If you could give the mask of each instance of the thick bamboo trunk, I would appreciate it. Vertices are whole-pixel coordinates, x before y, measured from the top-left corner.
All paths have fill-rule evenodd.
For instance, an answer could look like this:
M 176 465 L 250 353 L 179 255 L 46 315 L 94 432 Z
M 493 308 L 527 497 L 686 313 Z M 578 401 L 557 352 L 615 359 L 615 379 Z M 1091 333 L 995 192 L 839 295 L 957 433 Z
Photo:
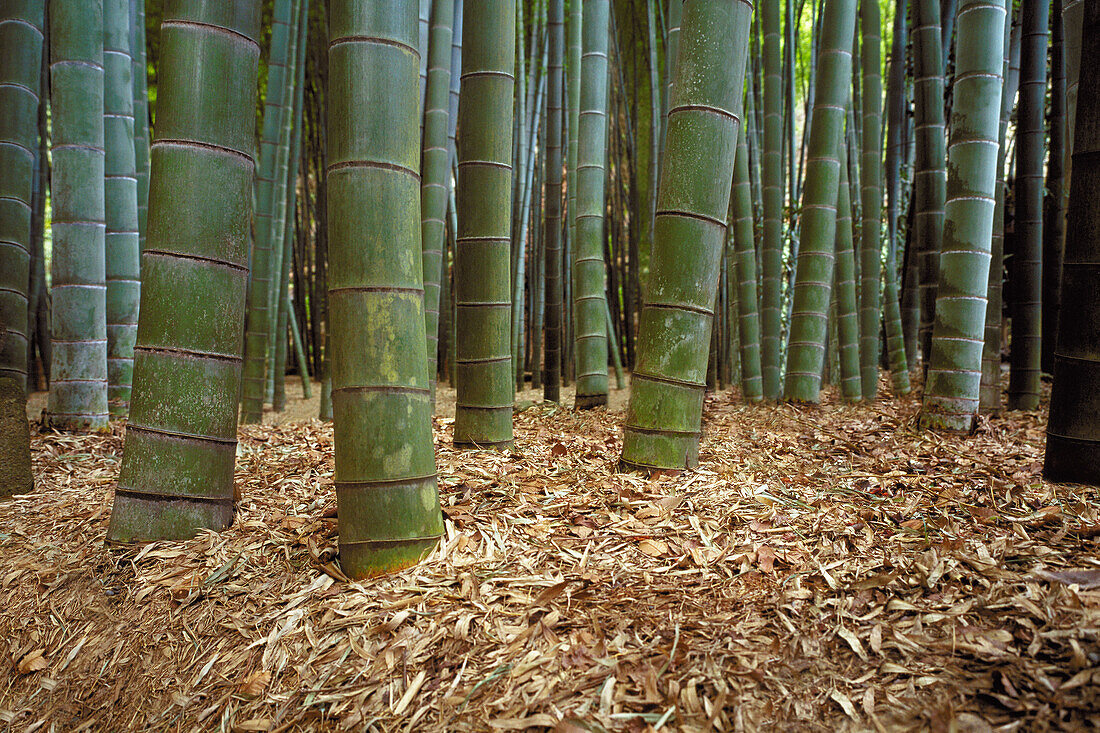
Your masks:
M 0 376 L 13 378 L 21 389 L 26 389 L 29 345 L 29 328 L 28 287 L 31 281 L 32 217 L 38 146 L 38 125 L 43 49 L 44 0 L 6 3 L 0 11 L 0 57 L 5 61 L 0 67 L 0 141 L 0 246 Z
M 645 305 L 640 313 L 637 358 L 624 428 L 622 463 L 633 468 L 690 468 L 698 464 L 700 426 L 714 309 L 741 115 L 752 5 L 744 1 L 687 0 L 684 9 L 679 61 L 671 96 L 665 155 L 662 166 L 653 256 Z
M 328 184 L 329 306 L 336 485 L 341 568 L 352 579 L 374 576 L 415 564 L 434 547 L 442 530 L 431 427 L 432 410 L 426 350 L 418 166 L 420 155 L 416 0 L 398 0 L 381 10 L 372 0 L 333 0 L 329 6 Z
M 215 5 L 198 0 L 173 2 L 162 22 L 156 133 L 151 155 L 149 230 L 142 262 L 141 310 L 135 354 L 133 393 L 120 474 L 107 540 L 121 542 L 188 538 L 201 529 L 225 529 L 233 520 L 237 416 L 253 183 L 255 106 L 259 52 L 260 8 L 256 0 L 236 0 Z
M 1079 77 L 1080 93 L 1077 100 L 1073 147 L 1073 159 L 1062 288 L 1063 306 L 1059 320 L 1043 477 L 1049 480 L 1100 485 L 1100 337 L 1096 326 L 1100 323 L 1100 300 L 1096 296 L 1096 285 L 1100 278 L 1100 214 L 1096 204 L 1096 192 L 1100 186 L 1100 66 L 1082 62 Z M 1100 57 L 1100 3 L 1082 3 L 1081 60 Z
M 456 328 L 455 355 L 457 398 L 454 432 L 455 446 L 509 449 L 512 445 L 513 375 L 510 336 L 511 315 L 510 282 L 510 238 L 512 178 L 512 114 L 515 79 L 515 0 L 464 0 L 462 75 L 459 114 L 457 213 L 458 219 L 455 271 Z
M 941 271 L 937 290 L 936 317 L 921 416 L 921 426 L 960 431 L 971 431 L 978 412 L 990 257 L 995 207 L 996 172 L 1003 78 L 1005 10 L 1004 0 L 961 0 L 958 16 L 958 48 L 951 119 L 951 142 L 948 152 L 948 174 L 943 245 L 940 257 Z

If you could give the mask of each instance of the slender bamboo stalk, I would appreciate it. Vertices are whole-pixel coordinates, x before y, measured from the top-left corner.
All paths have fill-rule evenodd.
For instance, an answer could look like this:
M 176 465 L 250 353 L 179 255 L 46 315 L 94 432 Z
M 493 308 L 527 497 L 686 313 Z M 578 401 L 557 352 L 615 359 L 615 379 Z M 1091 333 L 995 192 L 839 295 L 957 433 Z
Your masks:
M 105 0 L 103 4 L 104 20 L 104 51 L 105 219 L 106 223 L 105 248 L 108 408 L 112 417 L 125 417 L 129 411 L 140 296 L 140 253 L 133 103 L 132 59 L 130 53 L 130 16 L 128 0 Z
M 741 390 L 746 401 L 759 403 L 763 398 L 763 381 L 761 373 L 760 330 L 757 290 L 757 275 L 753 213 L 749 166 L 749 149 L 745 124 L 738 130 L 738 144 L 730 204 L 731 222 L 727 248 L 727 259 L 734 262 L 737 284 L 736 291 L 741 373 Z
M 764 398 L 771 400 L 778 399 L 782 388 L 781 359 L 781 312 L 782 304 L 781 283 L 783 236 L 784 169 L 782 162 L 782 150 L 784 133 L 782 64 L 780 38 L 780 0 L 760 0 L 761 21 L 764 37 L 763 120 L 762 190 L 763 194 L 762 288 L 760 311 L 762 372 Z
M 844 127 L 851 80 L 851 45 L 855 30 L 856 0 L 825 0 L 823 12 L 813 117 L 809 136 L 805 186 L 803 190 L 800 247 L 798 252 L 788 355 L 788 365 L 784 392 L 787 399 L 811 403 L 818 402 L 828 329 L 828 314 L 834 265 L 837 210 L 836 206 L 840 172 L 840 141 Z
M 423 274 L 425 292 L 426 338 L 430 386 L 433 402 L 435 397 L 439 333 L 440 281 L 442 275 L 448 184 L 451 169 L 448 136 L 450 129 L 450 116 L 449 112 L 453 47 L 452 23 L 454 18 L 454 0 L 433 0 L 431 20 L 421 159 L 421 218 Z
M 137 198 L 140 250 L 144 250 L 146 239 L 149 192 L 150 157 L 150 137 L 148 95 L 148 72 L 147 68 L 145 0 L 130 0 L 132 23 L 131 32 L 131 52 L 133 64 L 132 80 L 133 86 L 134 141 L 137 184 Z
M 545 312 L 545 364 L 544 399 L 556 402 L 560 401 L 562 320 L 563 293 L 562 288 L 562 156 L 564 16 L 563 0 L 549 0 L 548 13 L 548 86 L 546 132 L 545 214 L 543 236 L 544 240 Z
M 842 396 L 847 401 L 858 401 L 862 398 L 861 391 L 859 313 L 857 298 L 855 263 L 852 228 L 853 220 L 849 173 L 848 147 L 844 136 L 842 136 L 838 153 L 839 167 L 839 178 L 836 203 L 836 248 L 835 271 L 836 343 L 839 359 L 839 384 Z
M 948 167 L 947 195 L 941 269 L 937 290 L 936 319 L 921 417 L 921 426 L 960 431 L 972 430 L 978 411 L 990 257 L 995 207 L 996 167 L 999 156 L 998 142 L 1003 81 L 1005 0 L 961 0 L 957 18 L 959 40 L 957 47 Z
M 133 396 L 120 473 L 107 538 L 113 542 L 188 538 L 201 529 L 222 530 L 232 522 L 235 510 L 233 484 L 242 348 L 254 160 L 254 135 L 261 4 L 255 0 L 236 0 L 214 4 L 198 0 L 180 0 L 167 6 L 161 27 L 156 136 L 151 151 L 150 207 L 147 246 L 143 253 L 140 319 L 135 355 Z
M 512 175 L 512 111 L 514 90 L 515 24 L 516 0 L 465 0 L 462 71 L 458 126 L 459 130 L 457 207 L 458 221 L 455 270 L 456 324 L 455 355 L 457 395 L 454 438 L 455 446 L 509 449 L 512 444 L 513 374 L 510 341 L 510 239 Z
M 1096 284 L 1100 278 L 1100 211 L 1094 202 L 1100 184 L 1100 69 L 1092 63 L 1081 63 L 1079 76 L 1080 94 L 1077 98 L 1074 132 L 1072 176 L 1062 287 L 1063 307 L 1059 319 L 1043 476 L 1048 480 L 1100 485 L 1100 359 L 1096 325 L 1100 320 L 1100 301 L 1096 296 Z M 1083 15 L 1079 29 L 1081 61 L 1100 57 L 1100 5 L 1090 1 L 1076 11 Z
M 15 379 L 21 391 L 27 388 L 29 329 L 28 287 L 31 282 L 32 203 L 37 164 L 39 95 L 42 86 L 43 30 L 45 4 L 42 0 L 6 3 L 0 11 L 0 56 L 4 61 L 0 68 L 0 133 L 0 203 L 0 376 Z
M 1050 13 L 1051 38 L 1050 47 L 1050 77 L 1049 110 L 1047 116 L 1047 127 L 1049 131 L 1045 193 L 1043 203 L 1042 249 L 1041 370 L 1050 374 L 1053 369 L 1053 357 L 1060 299 L 1061 275 L 1065 228 L 1064 163 L 1066 119 L 1066 70 L 1063 37 L 1062 0 L 1051 0 Z
M 910 390 L 908 368 L 900 310 L 897 257 L 902 200 L 901 172 L 907 137 L 906 50 L 908 24 L 906 14 L 908 0 L 896 0 L 887 95 L 888 118 L 886 160 L 887 229 L 888 235 L 883 300 L 888 355 L 894 393 L 907 394 Z
M 880 345 L 880 325 L 882 321 L 881 289 L 882 281 L 881 261 L 882 193 L 882 129 L 881 20 L 878 0 L 860 0 L 862 38 L 861 54 L 862 74 L 861 188 L 860 267 L 860 367 L 862 400 L 873 400 L 877 394 Z
M 431 428 L 431 400 L 426 349 L 418 165 L 420 150 L 417 91 L 417 0 L 396 0 L 383 10 L 370 0 L 333 0 L 329 6 L 328 182 L 329 308 L 332 344 L 331 367 L 340 558 L 342 570 L 351 578 L 371 577 L 415 564 L 436 545 L 442 529 Z
M 52 364 L 48 413 L 53 426 L 71 430 L 106 428 L 108 418 L 106 353 L 107 347 L 106 321 L 103 90 L 103 5 L 79 0 L 54 0 L 50 6 L 52 157 L 51 199 L 53 236 L 52 269 Z
M 576 322 L 574 303 L 573 263 L 576 241 L 576 220 L 577 166 L 579 146 L 580 81 L 583 14 L 583 0 L 570 0 L 567 30 L 566 79 L 567 109 L 566 154 L 566 236 L 563 248 L 563 310 L 563 383 L 567 384 L 575 378 L 575 354 L 574 341 Z
M 979 407 L 982 413 L 995 413 L 1001 409 L 1001 369 L 1004 245 L 1004 235 L 1006 188 L 1004 176 L 1008 122 L 1015 102 L 1017 84 L 1010 79 L 1010 61 L 1014 44 L 1018 52 L 1020 38 L 1018 25 L 1013 28 L 1011 6 L 1007 6 L 1004 29 L 1002 71 L 1006 81 L 1002 95 L 1000 114 L 995 190 L 995 204 L 991 242 L 991 256 L 987 289 L 987 302 L 983 346 Z
M 586 0 L 584 7 L 580 102 L 576 208 L 574 212 L 576 237 L 573 263 L 574 305 L 576 321 L 575 343 L 576 381 L 575 406 L 580 410 L 607 404 L 608 391 L 608 336 L 605 325 L 604 262 L 603 248 L 608 93 L 608 48 L 609 0 Z
M 946 181 L 944 119 L 944 90 L 940 25 L 940 0 L 915 0 L 917 26 L 913 30 L 915 61 L 915 97 L 916 168 L 914 180 L 914 196 L 913 239 L 919 276 L 920 308 L 919 340 L 923 364 L 926 370 L 931 349 L 931 337 L 935 314 L 936 288 L 939 276 L 939 254 L 942 240 Z
M 1011 362 L 1009 392 L 1009 409 L 1033 410 L 1038 407 L 1041 390 L 1040 383 L 1042 273 L 1042 202 L 1044 182 L 1045 137 L 1044 120 L 1047 80 L 1047 47 L 1050 3 L 1046 0 L 1023 0 L 1020 10 L 1023 28 L 1016 159 L 1016 190 L 1015 211 L 1016 243 L 1011 274 L 1013 290 L 1010 302 L 1011 318 Z
M 282 108 L 288 81 L 288 59 L 291 42 L 291 27 L 295 0 L 275 0 L 271 34 L 271 53 L 268 63 L 267 93 L 264 103 L 263 126 L 259 149 L 259 167 L 256 200 L 255 240 L 250 260 L 249 302 L 246 323 L 245 354 L 241 390 L 241 423 L 258 423 L 262 419 L 265 385 L 266 354 L 269 342 L 269 298 L 273 273 L 274 216 L 278 150 L 282 125 Z
M 265 355 L 264 404 L 273 404 L 276 366 L 280 339 L 285 343 L 286 329 L 278 330 L 278 319 L 281 301 L 285 233 L 287 228 L 290 152 L 294 122 L 294 105 L 299 77 L 298 67 L 302 61 L 300 48 L 303 0 L 294 0 L 286 82 L 280 109 L 281 114 L 280 131 L 275 167 L 275 179 L 273 191 L 270 273 L 271 277 L 267 294 L 268 333 Z
M 680 52 L 670 103 L 665 155 L 662 164 L 655 241 L 647 298 L 639 319 L 638 349 L 624 431 L 622 464 L 632 468 L 681 468 L 697 466 L 702 406 L 713 319 L 740 123 L 752 5 L 746 1 L 686 0 L 684 7 Z

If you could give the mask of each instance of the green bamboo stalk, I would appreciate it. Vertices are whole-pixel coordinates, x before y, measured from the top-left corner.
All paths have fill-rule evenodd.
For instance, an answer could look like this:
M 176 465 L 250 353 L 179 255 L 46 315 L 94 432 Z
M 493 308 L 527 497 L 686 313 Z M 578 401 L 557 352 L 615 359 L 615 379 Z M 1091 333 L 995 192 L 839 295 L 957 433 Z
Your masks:
M 840 172 L 840 143 L 844 128 L 851 77 L 851 46 L 855 28 L 856 0 L 825 0 L 821 30 L 814 107 L 808 144 L 806 179 L 803 189 L 800 244 L 797 259 L 788 354 L 788 364 L 784 391 L 786 399 L 811 403 L 818 403 L 828 327 L 828 314 L 834 265 L 838 191 Z
M 673 82 L 679 50 L 682 14 L 684 2 L 680 0 L 673 0 L 668 3 L 668 26 L 665 59 L 665 82 L 662 99 L 662 106 L 661 129 L 659 145 L 659 162 L 663 160 L 667 134 L 669 106 L 672 95 Z M 658 171 L 658 187 L 659 183 L 660 171 Z
M 137 201 L 139 229 L 139 244 L 141 251 L 145 248 L 148 212 L 150 161 L 150 137 L 148 95 L 148 77 L 146 47 L 146 37 L 145 0 L 129 0 L 131 7 L 132 26 L 131 31 L 131 52 L 133 64 L 132 80 L 133 86 L 134 141 L 137 184 Z
M 439 333 L 440 281 L 442 275 L 444 240 L 446 236 L 445 220 L 450 172 L 450 152 L 448 144 L 451 73 L 454 9 L 453 0 L 436 0 L 432 3 L 421 160 L 421 218 L 423 273 L 425 292 L 426 338 L 431 395 L 434 401 L 436 382 Z
M 1010 71 L 1013 45 L 1018 52 L 1020 39 L 1019 26 L 1013 27 L 1011 9 L 1009 5 L 1005 20 L 1003 45 L 1002 73 L 1006 80 L 1001 100 L 995 191 L 995 205 L 991 243 L 991 256 L 987 289 L 987 303 L 984 334 L 979 408 L 982 413 L 997 413 L 1001 407 L 1001 367 L 1005 209 L 1006 201 L 1006 187 L 1004 175 L 1006 152 L 1007 128 L 1015 101 L 1017 81 L 1013 81 Z
M 259 53 L 260 3 L 254 0 L 211 3 L 200 0 L 178 0 L 167 5 L 161 26 L 156 135 L 151 151 L 150 210 L 147 246 L 142 256 L 141 306 L 134 369 L 133 396 L 119 478 L 107 538 L 114 543 L 191 537 L 200 529 L 224 529 L 233 521 L 237 415 L 253 182 L 255 107 Z
M 913 239 L 919 276 L 920 310 L 919 341 L 923 363 L 926 369 L 931 351 L 931 339 L 935 313 L 936 288 L 939 276 L 939 253 L 942 243 L 946 178 L 944 120 L 944 89 L 940 25 L 940 0 L 915 0 L 916 26 L 913 30 L 915 61 L 915 98 L 916 169 L 914 178 L 913 219 Z
M 296 238 L 297 185 L 299 168 L 305 73 L 305 54 L 308 37 L 309 0 L 300 0 L 300 18 L 297 28 L 296 57 L 292 103 L 289 107 L 289 128 L 290 134 L 286 182 L 282 187 L 285 195 L 280 262 L 281 273 L 278 283 L 278 304 L 276 325 L 273 332 L 275 336 L 273 368 L 271 372 L 272 386 L 272 406 L 276 412 L 283 412 L 286 403 L 285 380 L 286 375 L 288 322 L 294 323 L 296 332 L 296 316 L 292 315 L 289 287 L 294 245 Z M 308 371 L 304 365 L 304 352 L 299 338 L 293 341 L 303 382 L 303 394 L 307 399 L 310 393 Z
M 1066 79 L 1065 100 L 1066 127 L 1063 165 L 1064 175 L 1063 191 L 1068 206 L 1068 200 L 1072 168 L 1072 152 L 1075 129 L 1075 120 L 1081 60 L 1082 32 L 1084 5 L 1084 0 L 1063 0 L 1062 16 L 1063 34 L 1063 47 Z
M 79 0 L 54 0 L 50 6 L 52 157 L 51 198 L 53 235 L 52 274 L 52 364 L 48 413 L 53 426 L 72 430 L 105 428 L 108 420 L 106 355 L 107 349 L 106 319 L 103 91 L 103 5 Z
M 736 280 L 737 322 L 739 336 L 742 394 L 748 402 L 760 402 L 763 398 L 763 382 L 761 373 L 760 332 L 754 228 L 749 166 L 749 149 L 745 124 L 738 129 L 738 146 L 736 155 L 734 177 L 730 202 L 731 222 L 729 239 L 733 247 L 727 246 L 727 259 L 735 263 Z
M 566 82 L 567 106 L 566 156 L 567 204 L 565 212 L 566 224 L 566 236 L 563 248 L 563 358 L 563 383 L 567 384 L 575 378 L 575 357 L 574 338 L 576 325 L 574 303 L 574 287 L 572 271 L 576 240 L 576 220 L 577 166 L 579 146 L 579 132 L 581 45 L 583 18 L 583 0 L 570 0 L 567 30 Z
M 1049 16 L 1049 0 L 1023 0 L 1020 11 L 1023 31 L 1017 130 L 1015 223 L 1016 227 L 1016 249 L 1013 256 L 1012 275 L 1013 292 L 1010 300 L 1011 324 L 1011 362 L 1009 386 L 1009 409 L 1037 410 L 1041 391 L 1040 378 L 1042 274 L 1042 201 L 1044 185 L 1045 133 L 1044 118 L 1047 82 L 1047 47 Z
M 548 0 L 548 87 L 546 129 L 545 217 L 543 222 L 545 298 L 545 374 L 543 395 L 545 400 L 560 402 L 562 322 L 563 309 L 562 268 L 562 168 L 563 88 L 564 15 L 563 0 Z
M 431 427 L 431 399 L 427 365 L 421 245 L 418 164 L 420 153 L 417 92 L 417 0 L 397 0 L 383 7 L 370 0 L 333 0 L 329 7 L 328 177 L 329 305 L 332 350 L 331 373 L 341 568 L 351 578 L 371 577 L 415 564 L 435 546 L 442 531 Z
M 1046 180 L 1043 201 L 1043 215 L 1041 254 L 1042 259 L 1041 308 L 1041 332 L 1040 367 L 1043 372 L 1052 373 L 1056 326 L 1060 307 L 1060 287 L 1065 228 L 1064 163 L 1066 120 L 1066 71 L 1063 34 L 1062 0 L 1051 0 L 1050 13 L 1050 84 L 1047 123 L 1048 134 Z
M 573 266 L 574 300 L 576 327 L 574 338 L 576 381 L 575 406 L 580 410 L 607 404 L 608 391 L 608 336 L 605 325 L 605 298 L 604 289 L 605 271 L 603 250 L 608 92 L 608 48 L 609 0 L 585 0 L 582 26 L 583 44 L 581 76 L 576 208 L 573 213 L 576 233 Z
M 515 81 L 515 0 L 465 0 L 462 72 L 459 111 L 458 184 L 456 200 L 458 220 L 455 271 L 456 328 L 455 359 L 457 392 L 454 438 L 455 446 L 508 449 L 512 446 L 513 374 L 511 353 L 510 242 L 512 175 L 512 111 Z
M 276 157 L 272 212 L 270 279 L 267 295 L 268 301 L 266 311 L 268 318 L 264 374 L 264 404 L 273 404 L 277 353 L 279 349 L 278 344 L 282 339 L 285 349 L 286 328 L 278 329 L 279 314 L 281 303 L 283 262 L 285 234 L 287 227 L 290 154 L 295 124 L 294 108 L 299 78 L 299 67 L 304 61 L 304 49 L 300 49 L 300 40 L 305 40 L 302 36 L 304 0 L 294 0 L 286 82 L 280 107 L 281 125 Z
M 0 107 L 4 112 L 0 116 L 0 170 L 5 171 L 0 177 L 0 378 L 10 377 L 25 391 L 27 379 L 29 322 L 28 291 L 31 279 L 32 202 L 37 165 L 39 94 L 42 85 L 43 31 L 45 3 L 41 0 L 23 0 L 4 4 L 0 12 Z
M 104 62 L 105 206 L 106 228 L 105 240 L 108 407 L 112 417 L 126 417 L 129 409 L 140 296 L 140 253 L 133 103 L 132 59 L 130 55 L 130 17 L 128 0 L 104 0 Z
M 1100 301 L 1096 296 L 1096 285 L 1100 276 L 1100 210 L 1096 206 L 1096 192 L 1100 186 L 1100 107 L 1100 68 L 1090 63 L 1082 63 L 1077 81 L 1080 85 L 1074 130 L 1072 175 L 1062 287 L 1063 308 L 1059 319 L 1043 476 L 1048 480 L 1100 485 L 1100 352 L 1097 341 L 1097 324 L 1100 320 Z M 1078 28 L 1082 61 L 1100 56 L 1100 4 L 1089 2 L 1076 11 L 1083 15 Z
M 783 235 L 784 170 L 782 156 L 784 133 L 782 64 L 780 37 L 780 0 L 760 0 L 761 23 L 764 36 L 763 79 L 763 151 L 762 158 L 763 226 L 760 318 L 761 334 L 761 354 L 764 398 L 771 400 L 779 399 L 782 385 L 781 360 L 781 331 L 782 297 L 781 284 Z
M 625 389 L 626 385 L 618 338 L 617 338 L 607 299 L 605 296 L 604 303 L 605 326 L 611 359 L 616 378 L 616 389 Z
M 842 135 L 838 152 L 839 168 L 839 178 L 836 203 L 835 268 L 836 343 L 839 359 L 839 384 L 842 396 L 847 401 L 858 401 L 862 399 L 861 388 L 859 315 L 857 299 L 855 258 L 853 244 L 853 220 L 851 194 L 849 183 L 849 159 L 846 138 Z
M 958 37 L 951 122 L 943 248 L 940 255 L 941 271 L 937 291 L 936 318 L 920 422 L 922 427 L 968 432 L 974 427 L 979 405 L 979 393 L 995 197 L 1004 55 L 1005 0 L 960 0 L 957 18 Z
M 880 345 L 880 325 L 882 321 L 881 289 L 882 281 L 881 263 L 882 191 L 882 101 L 881 20 L 878 0 L 860 0 L 862 37 L 861 56 L 862 69 L 861 202 L 860 254 L 860 347 L 861 397 L 865 400 L 873 400 L 877 394 Z
M 907 139 L 907 106 L 905 54 L 908 24 L 906 16 L 907 0 L 896 0 L 887 95 L 888 118 L 886 164 L 887 223 L 888 235 L 885 269 L 883 304 L 887 350 L 893 389 L 896 394 L 907 394 L 910 390 L 908 367 L 900 309 L 897 254 L 899 241 L 899 220 L 902 208 L 901 171 Z
M 269 298 L 273 274 L 274 214 L 278 151 L 282 126 L 282 110 L 288 78 L 288 58 L 290 47 L 294 0 L 275 0 L 271 34 L 271 53 L 268 64 L 267 92 L 264 103 L 263 126 L 259 149 L 259 165 L 256 201 L 255 241 L 252 249 L 245 345 L 245 354 L 241 390 L 241 423 L 258 423 L 262 420 L 265 385 L 266 358 L 269 341 Z
M 624 429 L 622 464 L 632 468 L 680 468 L 697 466 L 702 406 L 711 333 L 741 116 L 752 7 L 748 1 L 687 0 L 684 5 L 679 55 L 671 97 L 665 155 L 662 164 L 654 248 L 646 300 L 640 315 L 635 367 Z

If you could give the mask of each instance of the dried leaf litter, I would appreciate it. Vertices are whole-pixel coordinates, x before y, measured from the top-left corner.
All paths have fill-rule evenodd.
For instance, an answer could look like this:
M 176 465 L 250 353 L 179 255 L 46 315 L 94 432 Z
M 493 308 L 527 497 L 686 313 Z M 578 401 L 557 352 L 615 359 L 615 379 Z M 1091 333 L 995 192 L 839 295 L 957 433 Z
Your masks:
M 1045 416 L 1015 413 L 984 420 L 974 437 L 942 436 L 916 430 L 917 403 L 912 398 L 848 407 L 831 398 L 821 408 L 746 406 L 727 393 L 707 397 L 700 470 L 651 476 L 616 473 L 622 411 L 578 413 L 541 403 L 517 413 L 515 453 L 454 452 L 449 419 L 436 419 L 435 431 L 446 532 L 437 551 L 413 569 L 371 583 L 346 583 L 337 561 L 331 426 L 312 420 L 242 428 L 236 477 L 242 497 L 237 522 L 225 533 L 119 551 L 103 545 L 122 448 L 122 428 L 102 436 L 35 435 L 33 443 L 37 492 L 0 505 L 0 721 L 12 730 L 559 730 L 1073 730 L 1100 724 L 1100 515 L 1095 491 L 1040 480 Z

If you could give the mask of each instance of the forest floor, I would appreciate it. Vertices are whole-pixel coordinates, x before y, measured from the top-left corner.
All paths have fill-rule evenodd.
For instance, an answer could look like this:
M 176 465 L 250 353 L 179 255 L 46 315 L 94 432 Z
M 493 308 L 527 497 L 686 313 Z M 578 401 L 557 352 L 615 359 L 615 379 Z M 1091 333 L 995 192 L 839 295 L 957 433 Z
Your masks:
M 947 436 L 917 431 L 918 404 L 912 396 L 849 407 L 830 397 L 822 407 L 746 406 L 732 392 L 707 397 L 700 469 L 649 476 L 616 473 L 624 391 L 608 409 L 579 413 L 545 402 L 516 412 L 514 453 L 454 452 L 448 416 L 434 422 L 446 533 L 436 551 L 417 567 L 373 582 L 347 583 L 338 567 L 331 430 L 303 400 L 291 399 L 291 421 L 241 428 L 237 480 L 243 495 L 235 524 L 223 533 L 124 550 L 107 549 L 104 540 L 123 443 L 121 424 L 108 435 L 72 436 L 43 431 L 32 438 L 38 490 L 0 506 L 0 684 L 0 721 L 14 730 L 513 730 L 553 728 L 566 733 L 608 730 L 1072 730 L 1100 724 L 1100 513 L 1095 490 L 1041 480 L 1045 412 L 984 418 L 974 436 Z

